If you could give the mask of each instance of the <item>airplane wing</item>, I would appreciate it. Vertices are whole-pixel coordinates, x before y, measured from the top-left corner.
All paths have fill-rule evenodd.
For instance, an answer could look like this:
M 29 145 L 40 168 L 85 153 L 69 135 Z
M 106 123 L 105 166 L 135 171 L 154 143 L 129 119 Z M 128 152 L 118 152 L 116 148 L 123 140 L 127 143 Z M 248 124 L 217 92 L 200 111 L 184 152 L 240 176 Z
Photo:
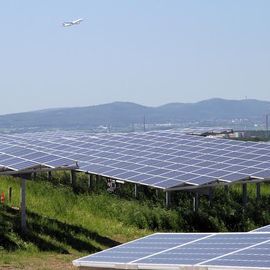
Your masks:
M 75 24 L 78 24 L 84 20 L 80 18 L 81 19 L 76 20 L 71 23 Z

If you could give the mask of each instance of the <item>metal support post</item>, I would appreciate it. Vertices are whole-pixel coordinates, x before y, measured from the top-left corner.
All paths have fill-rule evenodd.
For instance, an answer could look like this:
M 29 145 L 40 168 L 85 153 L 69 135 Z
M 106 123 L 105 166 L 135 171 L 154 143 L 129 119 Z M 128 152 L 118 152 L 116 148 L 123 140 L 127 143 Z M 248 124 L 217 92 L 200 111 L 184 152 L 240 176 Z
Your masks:
M 256 183 L 256 200 L 258 201 L 261 197 L 261 183 Z
M 70 175 L 70 181 L 72 186 L 75 187 L 76 185 L 76 174 L 75 170 L 71 170 Z
M 198 192 L 195 192 L 195 196 L 193 198 L 193 210 L 194 212 L 198 212 L 199 206 L 199 197 L 200 197 Z
M 136 183 L 134 186 L 134 194 L 135 198 L 138 198 L 138 186 Z
M 10 204 L 12 200 L 12 187 L 9 187 L 8 194 L 8 198 Z
M 47 174 L 47 178 L 50 182 L 52 179 L 52 172 L 50 171 L 49 170 Z
M 93 186 L 93 175 L 92 174 L 88 174 L 88 189 L 91 190 L 92 190 Z
M 166 206 L 167 207 L 169 208 L 171 205 L 171 192 L 170 191 L 166 191 L 165 195 L 166 197 L 166 202 L 165 200 Z
M 243 184 L 242 185 L 242 193 L 243 207 L 246 207 L 247 203 L 247 184 L 245 183 Z
M 21 227 L 22 233 L 26 233 L 27 229 L 26 224 L 26 180 L 23 176 L 21 179 L 21 200 L 20 205 L 21 205 L 20 209 L 21 215 Z

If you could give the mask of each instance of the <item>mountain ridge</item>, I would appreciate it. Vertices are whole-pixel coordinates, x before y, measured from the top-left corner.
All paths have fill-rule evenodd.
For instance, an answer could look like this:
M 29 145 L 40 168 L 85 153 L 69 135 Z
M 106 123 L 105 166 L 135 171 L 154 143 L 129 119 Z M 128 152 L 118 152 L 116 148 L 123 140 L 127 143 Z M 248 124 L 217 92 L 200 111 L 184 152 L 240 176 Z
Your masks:
M 193 103 L 184 103 L 178 102 L 170 103 L 159 106 L 146 106 L 131 102 L 115 102 L 98 105 L 78 107 L 53 108 L 20 113 L 7 114 L 0 116 L 0 128 L 29 128 L 33 127 L 44 128 L 86 128 L 95 127 L 101 125 L 107 125 L 125 126 L 137 123 L 142 123 L 146 117 L 148 123 L 154 124 L 159 123 L 180 123 L 194 121 L 208 121 L 227 120 L 244 118 L 249 119 L 262 119 L 264 115 L 270 113 L 270 101 L 263 101 L 254 99 L 232 100 L 218 98 L 214 98 Z

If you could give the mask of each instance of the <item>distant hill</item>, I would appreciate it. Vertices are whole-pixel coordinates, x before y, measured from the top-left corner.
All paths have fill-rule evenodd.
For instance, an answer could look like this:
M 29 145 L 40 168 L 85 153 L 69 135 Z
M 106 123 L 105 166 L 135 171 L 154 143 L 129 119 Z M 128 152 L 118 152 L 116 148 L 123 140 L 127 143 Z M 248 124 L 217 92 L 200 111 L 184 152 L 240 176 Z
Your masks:
M 157 123 L 180 123 L 194 121 L 213 121 L 237 119 L 243 118 L 250 119 L 263 119 L 263 115 L 270 112 L 270 102 L 266 101 L 252 100 L 236 100 L 214 99 L 210 99 L 195 103 L 172 103 L 156 107 L 150 107 L 128 102 L 116 102 L 107 104 L 85 107 L 65 108 L 51 109 L 29 112 L 4 115 L 0 116 L 0 128 L 58 128 L 79 129 L 92 128 L 102 125 L 125 126 L 137 123 L 143 123 L 144 115 L 148 123 L 154 124 Z

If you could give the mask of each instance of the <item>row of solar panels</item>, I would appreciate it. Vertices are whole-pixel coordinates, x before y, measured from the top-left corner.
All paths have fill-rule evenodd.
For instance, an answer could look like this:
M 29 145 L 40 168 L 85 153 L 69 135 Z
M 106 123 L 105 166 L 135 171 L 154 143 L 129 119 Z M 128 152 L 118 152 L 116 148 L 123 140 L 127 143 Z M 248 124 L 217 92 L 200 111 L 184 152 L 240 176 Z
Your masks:
M 31 133 L 15 135 L 0 135 L 0 166 L 7 167 L 18 170 L 22 169 L 24 165 L 44 164 L 51 166 L 62 164 L 73 164 L 77 160 L 81 171 L 102 175 L 108 177 L 164 189 L 181 188 L 188 186 L 198 186 L 222 181 L 228 183 L 236 181 L 255 179 L 262 180 L 270 179 L 270 145 L 263 143 L 243 142 L 224 139 L 210 138 L 180 133 L 173 131 L 156 131 L 141 133 L 109 134 L 90 134 L 82 132 L 53 132 Z
M 123 269 L 215 269 L 270 269 L 270 226 L 248 233 L 157 233 L 95 254 L 78 259 L 72 262 L 75 266 L 96 268 L 100 267 L 104 268 Z
M 25 171 L 29 169 L 35 169 L 45 167 L 43 168 L 53 169 L 61 167 L 68 167 L 76 168 L 77 166 L 76 161 L 57 155 L 52 155 L 45 151 L 34 150 L 30 145 L 21 142 L 20 139 L 15 141 L 5 134 L 0 137 L 1 144 L 0 156 L 0 171 L 13 171 L 20 172 Z

